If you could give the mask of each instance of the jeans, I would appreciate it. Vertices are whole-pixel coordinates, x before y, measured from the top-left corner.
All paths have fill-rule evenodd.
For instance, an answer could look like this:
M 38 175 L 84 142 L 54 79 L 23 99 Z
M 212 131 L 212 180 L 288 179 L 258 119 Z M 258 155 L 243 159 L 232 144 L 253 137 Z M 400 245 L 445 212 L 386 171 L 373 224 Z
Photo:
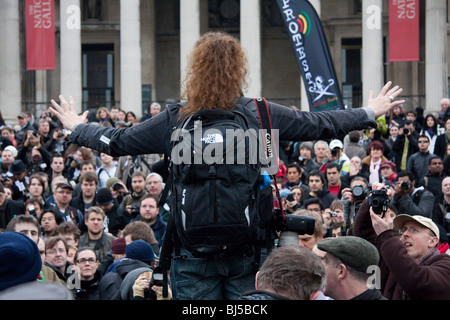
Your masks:
M 242 253 L 231 256 L 223 257 L 199 258 L 194 257 L 189 251 L 181 248 L 180 256 L 186 256 L 186 258 L 176 259 L 172 260 L 170 275 L 170 280 L 173 297 L 174 300 L 237 300 L 244 292 L 255 289 L 255 276 L 257 270 L 254 265 L 254 256 L 248 256 Z

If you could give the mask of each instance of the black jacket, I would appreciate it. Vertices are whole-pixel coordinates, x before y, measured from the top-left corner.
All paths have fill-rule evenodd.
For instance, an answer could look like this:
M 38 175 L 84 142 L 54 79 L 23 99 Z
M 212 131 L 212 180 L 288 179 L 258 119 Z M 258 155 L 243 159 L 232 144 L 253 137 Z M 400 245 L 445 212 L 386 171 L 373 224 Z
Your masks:
M 76 125 L 68 139 L 72 143 L 88 147 L 115 156 L 149 154 L 156 153 L 170 155 L 172 146 L 171 141 L 172 130 L 179 120 L 180 104 L 169 106 L 159 114 L 135 126 L 128 128 L 108 128 L 82 123 Z M 319 139 L 330 139 L 344 135 L 353 130 L 365 129 L 370 126 L 376 127 L 374 112 L 369 108 L 319 112 L 304 112 L 296 110 L 274 103 L 268 102 L 268 106 L 273 129 L 278 129 L 279 141 L 311 141 Z M 241 98 L 238 104 L 243 105 L 247 113 L 251 113 L 258 119 L 258 112 L 252 98 Z M 261 129 L 257 120 L 255 129 Z
M 428 218 L 432 218 L 433 209 L 435 200 L 433 194 L 429 191 L 422 188 L 416 188 L 414 195 L 406 195 L 400 198 L 395 195 L 391 202 L 397 209 L 397 214 L 407 214 L 412 216 L 417 215 L 423 216 Z
M 104 213 L 106 214 L 108 221 L 108 230 L 112 235 L 116 236 L 120 229 L 121 230 L 129 223 L 131 219 L 131 216 L 126 209 L 120 207 L 116 199 L 114 199 L 114 206 L 107 212 Z
M 11 219 L 18 215 L 25 214 L 25 206 L 23 201 L 15 200 L 11 200 L 5 199 L 5 203 L 4 204 L 0 209 L 0 229 L 6 229 L 7 224 L 11 221 Z
M 75 300 L 99 300 L 99 283 L 102 278 L 101 272 L 97 271 L 94 275 L 93 279 L 88 281 L 86 280 L 81 280 L 80 283 L 80 288 L 76 288 L 72 289 L 72 293 L 74 294 Z
M 389 300 L 383 296 L 380 290 L 376 289 L 369 289 L 351 299 L 349 300 Z

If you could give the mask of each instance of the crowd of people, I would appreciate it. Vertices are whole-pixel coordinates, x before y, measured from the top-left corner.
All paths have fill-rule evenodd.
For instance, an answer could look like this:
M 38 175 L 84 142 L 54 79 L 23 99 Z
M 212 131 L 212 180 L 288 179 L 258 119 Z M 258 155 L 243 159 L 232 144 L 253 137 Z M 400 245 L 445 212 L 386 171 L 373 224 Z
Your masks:
M 114 158 L 106 154 L 67 143 L 69 133 L 59 121 L 44 111 L 37 122 L 32 114 L 21 112 L 17 118 L 17 125 L 13 126 L 2 121 L 0 203 L 0 231 L 6 234 L 12 231 L 23 233 L 29 236 L 37 246 L 43 264 L 37 281 L 62 283 L 73 290 L 69 298 L 82 299 L 128 299 L 147 296 L 148 286 L 141 279 L 140 275 L 154 267 L 158 257 L 168 217 L 168 207 L 158 207 L 160 196 L 164 186 L 163 177 L 156 172 L 162 157 L 158 154 Z M 140 121 L 129 116 L 119 108 L 100 108 L 91 123 L 108 127 L 129 127 L 161 112 L 161 105 L 155 101 Z M 123 288 L 119 287 L 128 273 L 137 268 L 146 268 L 132 280 L 127 280 Z M 139 295 L 134 296 L 132 288 L 135 283 L 142 284 Z M 111 278 L 108 274 L 120 275 L 119 279 Z M 79 276 L 73 277 L 75 270 Z M 18 242 L 10 241 L 19 247 Z M 158 292 L 155 286 L 153 293 Z M 11 268 L 15 267 L 11 260 Z
M 15 127 L 4 124 L 1 129 L 2 137 L 0 201 L 0 227 L 2 231 L 17 231 L 29 235 L 37 245 L 43 264 L 40 271 L 41 281 L 69 283 L 75 269 L 81 274 L 72 285 L 73 299 L 132 299 L 148 297 L 144 292 L 152 270 L 158 258 L 169 214 L 169 206 L 158 206 L 166 180 L 157 171 L 161 166 L 162 154 L 151 154 L 133 157 L 127 156 L 115 158 L 88 148 L 67 144 L 68 132 L 46 112 L 35 124 L 30 114 L 20 113 Z M 303 272 L 310 272 L 314 267 L 320 276 L 310 292 L 285 293 L 284 298 L 331 298 L 335 299 L 354 298 L 345 291 L 346 280 L 333 289 L 314 260 L 326 251 L 333 252 L 324 241 L 342 237 L 346 240 L 337 246 L 341 248 L 350 242 L 364 238 L 375 244 L 375 237 L 369 222 L 360 226 L 358 218 L 363 221 L 369 218 L 368 196 L 375 188 L 388 190 L 389 203 L 387 211 L 393 220 L 398 215 L 408 215 L 421 222 L 423 218 L 437 239 L 436 246 L 439 253 L 450 255 L 448 236 L 450 232 L 450 159 L 448 155 L 450 143 L 444 143 L 450 132 L 450 121 L 437 114 L 431 114 L 422 119 L 416 110 L 405 112 L 400 106 L 377 120 L 378 128 L 351 132 L 341 139 L 312 141 L 285 141 L 279 155 L 279 171 L 273 184 L 274 196 L 274 207 L 283 207 L 286 213 L 314 217 L 316 222 L 314 234 L 299 235 L 299 245 L 316 254 L 294 251 L 299 249 L 283 249 L 266 262 L 261 272 L 268 272 L 266 283 L 278 277 L 271 273 L 278 268 L 274 263 L 289 264 L 281 256 L 296 257 L 311 262 L 312 267 L 305 263 Z M 97 114 L 96 126 L 130 126 L 116 116 L 115 109 L 102 108 Z M 283 289 L 272 292 L 257 290 L 243 295 L 241 299 L 248 300 L 263 294 L 275 299 L 282 297 Z M 377 254 L 367 257 L 367 252 L 374 251 L 367 241 L 365 253 L 350 259 L 356 260 L 373 259 L 367 266 L 379 263 Z M 162 110 L 156 102 L 149 117 L 154 116 Z M 386 298 L 378 292 L 369 294 L 370 298 Z M 129 272 L 137 269 L 130 280 L 124 281 Z M 388 298 L 402 299 L 397 292 Z M 155 295 L 159 288 L 154 286 L 152 291 Z M 280 191 L 277 199 L 275 183 Z M 295 250 L 288 254 L 282 250 Z M 301 272 L 294 267 L 291 272 Z M 138 288 L 133 295 L 133 285 Z M 343 255 L 356 255 L 351 252 Z
M 155 103 L 155 113 L 150 113 L 140 126 L 131 117 L 120 121 L 118 109 L 99 108 L 95 119 L 75 113 L 75 101 L 60 96 L 60 105 L 53 100 L 51 112 L 42 114 L 38 124 L 28 113 L 20 113 L 15 127 L 2 124 L 0 205 L 0 260 L 9 262 L 0 264 L 0 298 L 16 296 L 36 298 L 35 282 L 61 284 L 71 290 L 68 299 L 104 300 L 173 299 L 312 300 L 403 300 L 450 299 L 450 253 L 448 241 L 450 213 L 450 174 L 449 159 L 450 110 L 448 100 L 443 100 L 441 113 L 423 116 L 420 109 L 405 112 L 400 97 L 402 89 L 385 84 L 377 98 L 372 92 L 367 107 L 348 110 L 318 113 L 305 113 L 269 102 L 267 107 L 273 128 L 279 130 L 281 142 L 277 149 L 279 171 L 270 183 L 273 191 L 273 206 L 292 216 L 314 217 L 314 232 L 294 235 L 294 245 L 281 246 L 282 230 L 267 251 L 254 251 L 258 244 L 252 243 L 234 252 L 207 257 L 198 256 L 181 246 L 175 246 L 168 287 L 152 278 L 156 264 L 165 249 L 163 245 L 174 208 L 160 201 L 167 178 L 162 153 L 166 151 L 168 134 L 180 117 L 186 117 L 213 105 L 225 111 L 238 103 L 257 115 L 253 100 L 241 96 L 246 73 L 244 53 L 237 40 L 223 33 L 212 32 L 204 35 L 194 49 L 185 93 L 187 106 L 173 105 L 163 109 Z M 229 70 L 234 75 L 227 85 L 218 75 L 217 68 Z M 205 74 L 211 76 L 210 87 L 204 87 Z M 216 49 L 227 53 L 209 58 Z

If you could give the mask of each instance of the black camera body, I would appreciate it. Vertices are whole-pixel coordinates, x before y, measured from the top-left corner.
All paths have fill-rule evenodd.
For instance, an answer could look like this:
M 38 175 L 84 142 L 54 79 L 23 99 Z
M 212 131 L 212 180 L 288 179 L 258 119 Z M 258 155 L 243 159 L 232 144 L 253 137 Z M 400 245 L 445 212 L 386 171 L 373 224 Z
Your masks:
M 315 218 L 308 216 L 301 216 L 290 214 L 286 214 L 286 219 L 282 225 L 282 227 L 280 231 L 289 231 L 298 233 L 300 235 L 308 234 L 311 235 L 314 233 L 315 222 Z
M 369 197 L 369 204 L 372 208 L 374 212 L 375 213 L 379 215 L 384 215 L 388 208 L 389 203 L 389 199 L 387 193 L 387 189 L 383 189 L 381 190 L 373 190 L 371 195 Z
M 136 205 L 132 205 L 131 208 L 131 214 L 133 218 L 137 217 L 140 213 L 140 207 Z
M 357 185 L 351 190 L 352 192 L 353 198 L 357 201 L 363 201 L 369 194 L 371 189 L 365 188 L 361 185 Z
M 412 183 L 408 181 L 403 181 L 401 184 L 401 189 L 405 191 L 407 191 L 411 189 L 412 185 Z

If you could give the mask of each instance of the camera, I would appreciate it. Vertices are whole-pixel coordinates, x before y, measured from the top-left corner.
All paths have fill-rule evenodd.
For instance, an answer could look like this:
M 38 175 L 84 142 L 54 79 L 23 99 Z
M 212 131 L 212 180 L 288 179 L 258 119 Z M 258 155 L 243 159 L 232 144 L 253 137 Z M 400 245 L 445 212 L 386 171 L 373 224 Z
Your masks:
M 292 202 L 293 201 L 295 201 L 293 194 L 292 193 L 288 195 L 287 194 L 286 201 Z
M 407 181 L 403 181 L 401 184 L 401 189 L 405 191 L 408 191 L 412 186 L 411 182 Z
M 152 288 L 151 290 L 152 284 L 152 280 L 148 280 L 149 284 L 149 288 L 148 289 L 144 289 L 144 298 L 148 300 L 157 300 L 157 296 L 155 291 Z
M 57 137 L 57 138 L 61 138 L 65 136 L 64 135 L 62 132 L 58 132 Z
M 36 211 L 34 205 L 30 205 L 29 204 L 28 209 L 29 214 L 35 217 L 37 217 Z
M 139 215 L 140 213 L 140 207 L 135 205 L 132 205 L 131 208 L 131 213 L 132 217 L 135 217 Z
M 298 235 L 302 235 L 307 234 L 311 235 L 314 233 L 315 223 L 315 218 L 308 216 L 301 216 L 290 214 L 285 214 L 286 220 L 281 219 L 281 210 L 277 208 L 276 212 L 276 216 L 278 213 L 278 217 L 279 222 L 277 226 L 277 230 L 281 232 L 280 237 L 278 243 L 278 247 L 289 246 L 298 246 L 299 244 Z
M 116 183 L 113 183 L 112 187 L 114 191 L 118 191 L 122 189 L 124 187 L 118 182 L 114 182 Z
M 387 210 L 388 209 L 389 201 L 387 193 L 387 189 L 384 189 L 380 190 L 376 190 L 372 191 L 372 193 L 369 197 L 369 204 L 372 208 L 373 210 L 376 214 L 384 216 L 384 214 Z
M 332 217 L 333 218 L 338 216 L 337 212 L 335 211 L 334 211 L 330 213 L 330 217 Z
M 335 148 L 331 150 L 331 155 L 334 157 L 336 157 L 338 153 L 338 149 L 340 148 Z
M 367 188 L 365 188 L 361 185 L 357 185 L 351 190 L 352 192 L 353 198 L 357 201 L 361 201 L 365 199 L 370 192 L 371 191 Z
M 404 135 L 409 135 L 410 131 L 410 129 L 406 128 L 404 128 L 403 131 Z

